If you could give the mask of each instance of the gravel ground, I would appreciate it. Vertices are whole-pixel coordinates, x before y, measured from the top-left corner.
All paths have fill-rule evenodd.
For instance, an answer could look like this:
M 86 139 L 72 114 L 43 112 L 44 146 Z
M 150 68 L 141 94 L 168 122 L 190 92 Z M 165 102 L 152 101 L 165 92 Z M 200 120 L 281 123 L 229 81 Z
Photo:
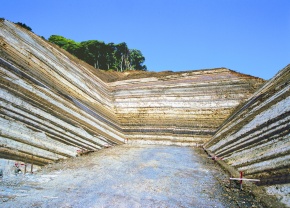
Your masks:
M 4 177 L 0 184 L 0 207 L 98 207 L 165 207 L 198 207 L 202 208 L 213 207 L 261 207 L 248 192 L 241 191 L 236 187 L 229 188 L 228 176 L 212 161 L 206 155 L 202 150 L 197 148 L 170 146 L 146 145 L 123 145 L 101 150 L 91 154 L 46 166 L 40 171 L 32 175 L 23 175 Z

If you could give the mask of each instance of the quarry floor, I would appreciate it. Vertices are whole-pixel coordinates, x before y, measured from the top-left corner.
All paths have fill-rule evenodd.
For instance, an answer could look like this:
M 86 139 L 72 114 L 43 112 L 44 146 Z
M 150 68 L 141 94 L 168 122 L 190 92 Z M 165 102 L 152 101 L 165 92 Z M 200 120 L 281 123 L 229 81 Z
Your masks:
M 237 185 L 230 188 L 227 176 L 214 161 L 209 159 L 202 149 L 189 147 L 146 145 L 122 145 L 105 149 L 84 156 L 71 159 L 47 166 L 40 171 L 33 174 L 4 177 L 0 183 L 0 207 L 95 207 L 99 208 L 104 207 L 200 207 L 262 207 L 248 192 L 239 190 Z

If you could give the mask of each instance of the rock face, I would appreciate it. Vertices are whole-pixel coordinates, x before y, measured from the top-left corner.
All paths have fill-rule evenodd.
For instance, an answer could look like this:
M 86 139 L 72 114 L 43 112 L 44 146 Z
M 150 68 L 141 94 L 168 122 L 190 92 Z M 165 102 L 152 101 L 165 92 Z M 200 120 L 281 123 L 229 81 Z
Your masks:
M 256 178 L 261 179 L 260 185 L 289 184 L 282 187 L 288 191 L 288 206 L 290 206 L 289 200 L 290 182 L 290 104 L 290 65 L 288 65 L 270 80 L 251 97 L 245 104 L 241 106 L 221 125 L 216 133 L 210 141 L 205 144 L 205 148 L 213 152 L 217 157 L 223 157 L 226 162 L 240 171 L 243 171 L 246 177 L 251 178 Z M 273 188 L 278 191 L 278 187 Z
M 1 144 L 0 151 L 0 157 L 31 162 L 33 156 L 34 163 L 40 165 L 76 155 L 78 151 L 87 151 L 100 149 L 106 146 L 124 143 L 124 136 L 114 113 L 114 105 L 112 101 L 112 94 L 108 86 L 98 76 L 94 75 L 92 70 L 71 56 L 51 45 L 34 34 L 26 31 L 7 21 L 2 21 L 0 32 L 0 72 L 1 76 L 0 101 L 0 140 Z
M 283 69 L 275 77 L 264 84 L 264 80 L 235 72 L 225 68 L 183 72 L 130 72 L 122 73 L 97 70 L 72 56 L 65 51 L 18 26 L 8 21 L 0 20 L 0 158 L 15 160 L 41 165 L 114 145 L 126 143 L 196 145 L 202 145 L 239 171 L 243 171 L 246 177 L 262 179 L 259 185 L 265 186 L 270 194 L 289 193 L 290 187 L 290 135 L 290 116 L 290 65 Z M 283 202 L 290 206 L 288 195 Z
M 245 101 L 265 82 L 261 79 L 242 74 L 223 68 L 175 73 L 169 72 L 158 73 L 142 72 L 130 72 L 126 73 L 108 72 L 97 70 L 72 56 L 63 50 L 18 26 L 5 20 L 1 20 L 0 25 L 0 95 L 0 157 L 10 159 L 26 161 L 41 165 L 76 155 L 78 151 L 93 151 L 104 147 L 130 142 L 193 145 L 202 144 L 209 140 L 220 125 L 240 103 Z
M 117 116 L 124 133 L 133 142 L 135 141 L 145 143 L 161 143 L 165 144 L 178 143 L 182 145 L 197 144 L 202 144 L 212 137 L 218 127 L 230 114 L 235 107 L 240 103 L 246 100 L 262 82 L 262 80 L 240 74 L 224 68 L 187 72 L 160 77 L 156 77 L 133 79 L 118 81 L 109 84 L 114 90 L 114 102 Z

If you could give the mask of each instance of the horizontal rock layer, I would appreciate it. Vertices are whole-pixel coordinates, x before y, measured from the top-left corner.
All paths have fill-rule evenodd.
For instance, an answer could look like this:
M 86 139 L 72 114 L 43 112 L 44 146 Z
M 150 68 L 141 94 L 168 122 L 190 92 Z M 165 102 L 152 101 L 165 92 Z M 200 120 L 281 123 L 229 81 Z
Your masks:
M 237 105 L 247 99 L 261 83 L 261 80 L 248 76 L 242 75 L 227 69 L 215 69 L 211 70 L 196 71 L 162 77 L 156 77 L 118 81 L 109 84 L 114 90 L 114 102 L 116 110 L 116 114 L 126 136 L 132 141 L 136 140 L 150 143 L 159 141 L 163 143 L 179 142 L 201 144 L 208 140 L 215 132 L 218 127 L 230 114 Z
M 222 122 L 230 115 L 234 108 L 249 98 L 260 86 L 264 81 L 258 78 L 238 73 L 224 68 L 174 73 L 170 72 L 155 73 L 151 72 L 132 72 L 120 73 L 97 70 L 72 56 L 65 51 L 18 26 L 6 21 L 0 21 L 0 95 L 0 157 L 10 159 L 30 161 L 33 155 L 34 163 L 40 165 L 77 155 L 77 151 L 93 151 L 101 148 L 126 142 L 156 143 L 190 145 L 202 144 L 210 139 Z

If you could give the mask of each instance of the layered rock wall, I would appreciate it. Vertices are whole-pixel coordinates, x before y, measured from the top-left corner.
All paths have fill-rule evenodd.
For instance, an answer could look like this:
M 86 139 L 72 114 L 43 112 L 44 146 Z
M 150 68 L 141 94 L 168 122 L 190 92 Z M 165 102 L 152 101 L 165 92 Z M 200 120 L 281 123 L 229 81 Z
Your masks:
M 0 36 L 1 54 L 0 61 L 0 96 L 0 157 L 29 161 L 33 159 L 35 164 L 42 164 L 76 155 L 77 151 L 87 151 L 100 149 L 106 146 L 123 143 L 124 137 L 115 115 L 110 91 L 105 83 L 93 74 L 92 70 L 86 67 L 61 50 L 54 47 L 32 33 L 26 31 L 7 21 L 1 23 Z
M 281 184 L 288 184 L 286 189 L 290 190 L 290 112 L 290 65 L 288 65 L 269 81 L 260 89 L 243 105 L 238 108 L 221 126 L 217 132 L 210 141 L 206 143 L 205 148 L 213 152 L 218 157 L 223 158 L 225 162 L 239 170 L 244 172 L 245 176 L 249 178 L 257 178 L 262 181 L 257 184 L 267 186 Z M 279 190 L 276 186 L 275 190 Z
M 261 79 L 235 72 L 224 68 L 186 72 L 172 73 L 159 73 L 141 72 L 134 75 L 135 72 L 121 73 L 97 70 L 72 56 L 65 51 L 18 26 L 3 19 L 0 23 L 0 112 L 0 157 L 9 159 L 31 161 L 39 165 L 77 155 L 77 151 L 94 151 L 108 146 L 120 144 L 127 141 L 132 142 L 193 145 L 205 143 L 213 135 L 220 124 L 228 117 L 235 107 L 252 95 L 263 82 Z
M 111 83 L 109 84 L 114 90 L 114 101 L 116 109 L 116 114 L 123 129 L 124 133 L 131 142 L 136 141 L 146 143 L 161 143 L 166 144 L 177 143 L 186 145 L 191 144 L 201 144 L 211 138 L 220 124 L 227 118 L 235 107 L 240 103 L 246 100 L 257 88 L 262 82 L 261 80 L 234 72 L 227 69 L 221 68 L 219 69 L 185 72 L 180 74 L 170 75 L 163 77 L 156 77 L 133 79 Z

